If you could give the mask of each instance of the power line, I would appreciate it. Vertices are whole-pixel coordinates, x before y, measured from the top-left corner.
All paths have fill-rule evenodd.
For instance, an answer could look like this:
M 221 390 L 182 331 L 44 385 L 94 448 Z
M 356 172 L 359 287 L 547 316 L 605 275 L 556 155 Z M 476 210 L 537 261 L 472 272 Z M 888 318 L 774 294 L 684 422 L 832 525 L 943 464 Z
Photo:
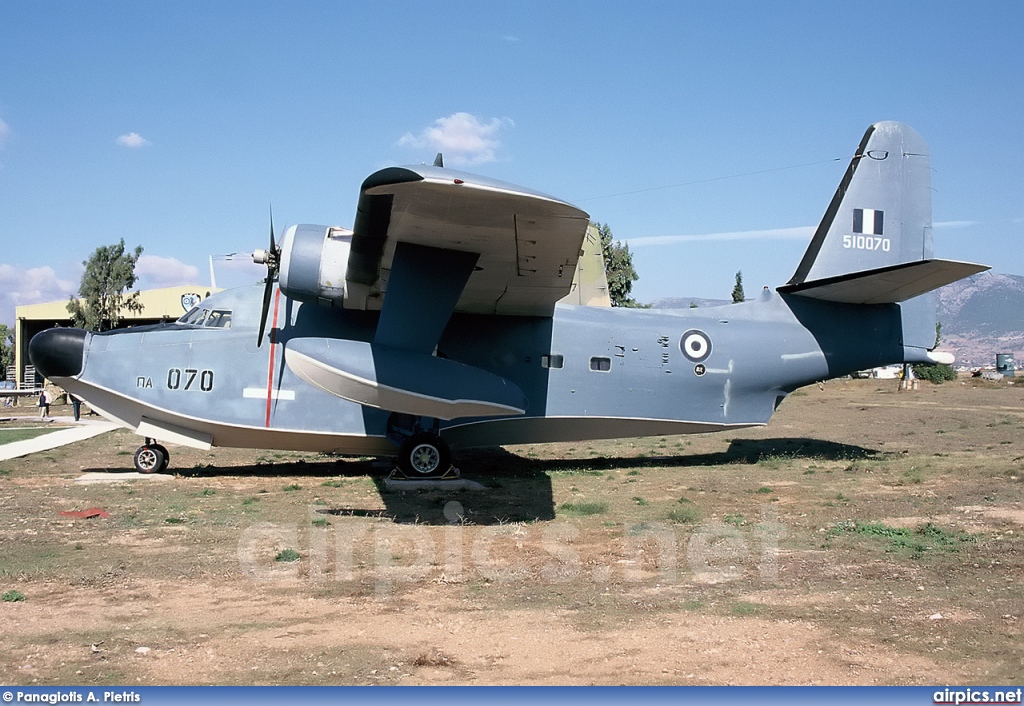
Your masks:
M 631 195 L 687 186 L 714 182 L 762 174 L 837 162 L 842 161 L 841 157 L 812 162 L 766 169 L 730 175 L 698 180 L 658 186 L 635 190 L 580 199 L 578 203 L 627 195 Z

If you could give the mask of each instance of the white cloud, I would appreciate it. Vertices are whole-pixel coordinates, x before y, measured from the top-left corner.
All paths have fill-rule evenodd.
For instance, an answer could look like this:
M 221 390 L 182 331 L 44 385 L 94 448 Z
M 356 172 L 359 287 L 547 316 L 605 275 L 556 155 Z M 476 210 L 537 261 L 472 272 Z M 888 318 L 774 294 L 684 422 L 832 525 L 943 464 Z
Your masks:
M 47 266 L 27 269 L 0 263 L 0 322 L 13 325 L 15 318 L 15 310 L 17 306 L 67 299 L 72 294 L 77 292 L 77 282 L 61 279 L 51 267 Z
M 136 264 L 135 273 L 138 278 L 136 289 L 151 289 L 198 283 L 198 268 L 180 261 L 174 258 L 150 255 L 141 255 Z
M 789 239 L 809 240 L 815 231 L 815 226 L 798 227 L 761 230 L 685 235 L 648 236 L 624 239 L 631 248 L 653 245 L 663 245 L 686 242 L 711 241 L 731 241 L 754 240 Z
M 11 132 L 10 126 L 0 117 L 0 147 L 2 147 Z
M 133 132 L 119 136 L 115 141 L 118 145 L 130 148 L 137 148 L 150 145 L 151 143 L 136 132 Z
M 502 128 L 514 126 L 513 120 L 505 118 L 494 118 L 485 123 L 469 113 L 459 112 L 440 118 L 417 135 L 408 132 L 399 139 L 398 145 L 443 152 L 447 163 L 455 165 L 474 165 L 496 160 L 495 152 L 500 146 L 498 135 Z

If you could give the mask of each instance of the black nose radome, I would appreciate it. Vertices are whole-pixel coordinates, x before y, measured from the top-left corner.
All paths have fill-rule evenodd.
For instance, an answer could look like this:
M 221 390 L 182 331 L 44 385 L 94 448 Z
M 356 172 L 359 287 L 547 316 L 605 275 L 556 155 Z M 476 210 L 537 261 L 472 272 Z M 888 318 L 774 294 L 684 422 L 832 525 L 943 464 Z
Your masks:
M 87 331 L 75 328 L 52 328 L 34 335 L 29 344 L 29 356 L 37 371 L 47 378 L 60 377 L 70 377 L 80 374 L 83 368 L 83 356 Z

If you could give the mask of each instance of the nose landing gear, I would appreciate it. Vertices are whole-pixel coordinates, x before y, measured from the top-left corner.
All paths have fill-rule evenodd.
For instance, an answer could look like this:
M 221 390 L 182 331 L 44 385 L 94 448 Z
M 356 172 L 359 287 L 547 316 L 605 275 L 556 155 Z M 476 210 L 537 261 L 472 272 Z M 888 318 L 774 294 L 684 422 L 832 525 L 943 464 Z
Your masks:
M 134 463 L 135 467 L 138 472 L 147 474 L 156 473 L 161 473 L 167 469 L 169 462 L 169 453 L 165 447 L 156 442 L 152 439 L 147 438 L 145 444 L 137 449 L 134 455 Z

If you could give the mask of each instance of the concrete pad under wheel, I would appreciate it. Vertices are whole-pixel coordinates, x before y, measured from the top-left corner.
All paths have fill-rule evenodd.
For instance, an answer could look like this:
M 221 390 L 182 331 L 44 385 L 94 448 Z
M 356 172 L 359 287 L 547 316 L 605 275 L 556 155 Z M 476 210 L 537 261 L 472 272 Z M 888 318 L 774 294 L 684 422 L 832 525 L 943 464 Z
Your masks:
M 431 479 L 401 479 L 385 478 L 384 483 L 385 488 L 392 491 L 428 489 L 435 490 L 471 490 L 478 491 L 487 490 L 487 487 L 478 482 L 463 478 L 443 479 L 439 478 Z
M 161 481 L 173 479 L 174 476 L 167 474 L 147 474 L 136 472 L 123 472 L 115 473 L 93 472 L 84 474 L 75 480 L 75 484 L 81 484 L 114 483 L 132 480 L 145 480 L 149 479 L 154 480 Z

